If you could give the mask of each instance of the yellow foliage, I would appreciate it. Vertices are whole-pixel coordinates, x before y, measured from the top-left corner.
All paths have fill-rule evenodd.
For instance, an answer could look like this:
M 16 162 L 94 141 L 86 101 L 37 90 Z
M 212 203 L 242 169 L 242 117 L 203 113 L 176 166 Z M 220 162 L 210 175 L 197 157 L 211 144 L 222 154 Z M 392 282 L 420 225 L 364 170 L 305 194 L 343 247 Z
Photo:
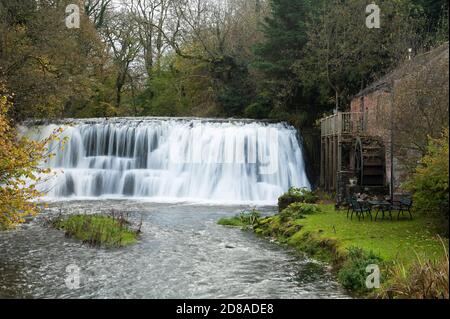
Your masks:
M 0 228 L 7 229 L 13 228 L 24 222 L 26 217 L 36 215 L 39 209 L 38 204 L 32 200 L 42 195 L 37 189 L 37 185 L 42 182 L 46 174 L 51 172 L 47 169 L 43 168 L 39 165 L 48 159 L 51 155 L 48 145 L 51 141 L 57 139 L 62 131 L 61 129 L 56 130 L 51 136 L 42 141 L 33 141 L 26 138 L 19 138 L 17 132 L 8 117 L 8 112 L 12 105 L 8 100 L 8 96 L 1 93 L 6 91 L 0 82 Z

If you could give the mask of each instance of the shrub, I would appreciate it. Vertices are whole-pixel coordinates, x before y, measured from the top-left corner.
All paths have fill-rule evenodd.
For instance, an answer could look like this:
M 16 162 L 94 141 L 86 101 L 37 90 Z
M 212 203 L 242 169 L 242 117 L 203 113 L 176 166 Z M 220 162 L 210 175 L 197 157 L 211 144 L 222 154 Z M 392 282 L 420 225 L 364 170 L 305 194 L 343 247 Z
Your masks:
M 320 212 L 321 211 L 318 205 L 312 204 L 307 204 L 298 202 L 290 204 L 286 209 L 284 209 L 280 214 L 282 221 L 285 221 L 289 219 L 293 219 L 293 220 L 306 218 L 305 217 L 305 216 L 315 214 Z
M 241 221 L 244 225 L 252 226 L 255 225 L 261 216 L 260 212 L 256 211 L 258 210 L 253 210 L 250 212 L 242 212 L 239 217 Z
M 447 128 L 439 139 L 429 139 L 428 153 L 423 158 L 420 165 L 417 168 L 415 172 L 406 185 L 406 188 L 414 193 L 415 210 L 446 220 L 445 224 L 446 228 L 444 230 L 445 234 L 448 235 L 449 199 L 449 189 L 448 185 L 449 177 L 449 132 Z
M 388 287 L 383 289 L 378 295 L 379 298 L 400 299 L 404 298 L 421 299 L 449 299 L 449 258 L 447 250 L 444 258 L 439 261 L 435 261 L 429 260 L 424 262 L 419 258 L 412 266 L 407 269 L 403 264 L 397 264 L 389 269 L 389 274 L 390 279 Z
M 63 129 L 57 129 L 47 138 L 41 141 L 34 141 L 30 140 L 25 137 L 20 137 L 14 124 L 9 117 L 12 105 L 9 101 L 11 97 L 5 91 L 4 85 L 0 82 L 0 230 L 14 228 L 25 221 L 27 217 L 36 215 L 40 209 L 39 204 L 35 199 L 43 195 L 38 189 L 39 184 L 43 183 L 49 176 L 50 170 L 41 166 L 42 163 L 49 160 L 53 155 L 49 148 L 50 142 L 58 140 L 62 143 L 66 140 L 58 139 Z
M 367 252 L 359 248 L 353 247 L 348 249 L 348 255 L 340 270 L 338 274 L 339 282 L 347 289 L 359 293 L 367 292 L 366 281 L 368 274 L 366 271 L 366 266 L 374 264 L 379 265 L 382 261 L 381 257 L 378 256 L 371 252 Z
M 278 200 L 279 211 L 281 212 L 291 204 L 299 202 L 302 203 L 312 203 L 310 204 L 316 203 L 319 199 L 315 192 L 311 191 L 306 188 L 296 188 L 292 187 L 294 188 L 290 188 L 288 192 L 281 196 Z

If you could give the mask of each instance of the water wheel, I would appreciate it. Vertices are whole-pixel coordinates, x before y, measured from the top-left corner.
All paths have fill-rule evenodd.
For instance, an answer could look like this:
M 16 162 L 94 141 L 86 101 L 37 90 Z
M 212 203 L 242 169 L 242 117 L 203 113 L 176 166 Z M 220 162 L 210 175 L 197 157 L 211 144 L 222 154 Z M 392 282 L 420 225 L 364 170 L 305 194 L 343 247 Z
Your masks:
M 385 182 L 385 150 L 384 145 L 381 139 L 376 137 L 356 137 L 353 144 L 354 152 L 354 166 L 358 179 L 358 185 L 363 186 L 383 186 Z

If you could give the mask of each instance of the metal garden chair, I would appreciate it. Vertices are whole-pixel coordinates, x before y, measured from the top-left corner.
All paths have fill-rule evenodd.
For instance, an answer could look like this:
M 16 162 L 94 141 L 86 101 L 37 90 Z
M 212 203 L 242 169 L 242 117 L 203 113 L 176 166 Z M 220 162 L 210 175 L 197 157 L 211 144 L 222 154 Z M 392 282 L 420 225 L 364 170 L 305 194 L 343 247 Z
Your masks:
M 390 208 L 391 213 L 393 210 L 398 211 L 397 221 L 398 220 L 400 219 L 400 215 L 404 216 L 404 212 L 408 212 L 411 220 L 413 219 L 412 212 L 411 210 L 413 205 L 413 200 L 410 198 L 406 198 L 396 201 L 392 201 Z
M 368 214 L 370 217 L 372 221 L 373 219 L 373 215 L 372 217 L 371 209 L 369 206 L 362 202 L 358 202 L 357 200 L 352 198 L 351 200 L 350 198 L 351 218 L 352 221 L 353 216 L 354 212 L 358 218 L 358 220 L 361 220 L 361 216 L 362 217 L 364 221 L 365 215 L 366 214 Z

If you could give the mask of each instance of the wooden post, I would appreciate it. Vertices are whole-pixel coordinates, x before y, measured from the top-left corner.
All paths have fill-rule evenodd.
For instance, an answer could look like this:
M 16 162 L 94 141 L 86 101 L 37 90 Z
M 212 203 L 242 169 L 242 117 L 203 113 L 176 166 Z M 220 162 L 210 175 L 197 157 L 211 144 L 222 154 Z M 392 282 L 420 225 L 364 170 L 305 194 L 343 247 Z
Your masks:
M 324 158 L 325 160 L 325 153 L 324 155 L 325 150 L 324 143 L 324 139 L 322 135 L 320 140 L 321 142 L 321 146 L 320 163 L 321 167 L 320 168 L 320 186 L 321 188 L 325 188 L 325 179 L 324 181 L 325 173 L 324 171 L 325 167 L 325 163 Z
M 329 191 L 330 189 L 330 161 L 329 142 L 329 138 L 327 135 L 326 140 L 326 163 L 325 167 L 326 181 L 326 190 Z
M 335 143 L 336 135 L 333 135 L 331 138 L 331 165 L 332 163 L 331 170 L 331 177 L 332 175 L 331 184 L 331 189 L 334 190 L 336 189 L 336 159 L 334 155 L 335 155 L 336 151 L 336 145 Z
M 394 78 L 392 82 L 391 95 L 391 106 L 390 113 L 391 121 L 390 126 L 391 124 L 390 131 L 390 162 L 391 160 L 390 167 L 390 173 L 391 177 L 390 186 L 390 194 L 391 200 L 394 200 L 395 183 L 394 170 L 394 115 L 395 93 L 395 80 Z
M 324 137 L 323 142 L 324 156 L 323 163 L 323 170 L 324 182 L 325 190 L 328 191 L 328 137 Z
M 338 135 L 335 135 L 333 140 L 334 148 L 333 158 L 334 166 L 334 175 L 333 173 L 334 179 L 334 190 L 337 191 L 338 177 Z
M 327 173 L 329 177 L 328 178 L 328 189 L 331 190 L 332 190 L 333 181 L 332 178 L 333 171 L 332 158 L 332 138 L 331 136 L 327 138 L 328 152 L 328 173 Z

